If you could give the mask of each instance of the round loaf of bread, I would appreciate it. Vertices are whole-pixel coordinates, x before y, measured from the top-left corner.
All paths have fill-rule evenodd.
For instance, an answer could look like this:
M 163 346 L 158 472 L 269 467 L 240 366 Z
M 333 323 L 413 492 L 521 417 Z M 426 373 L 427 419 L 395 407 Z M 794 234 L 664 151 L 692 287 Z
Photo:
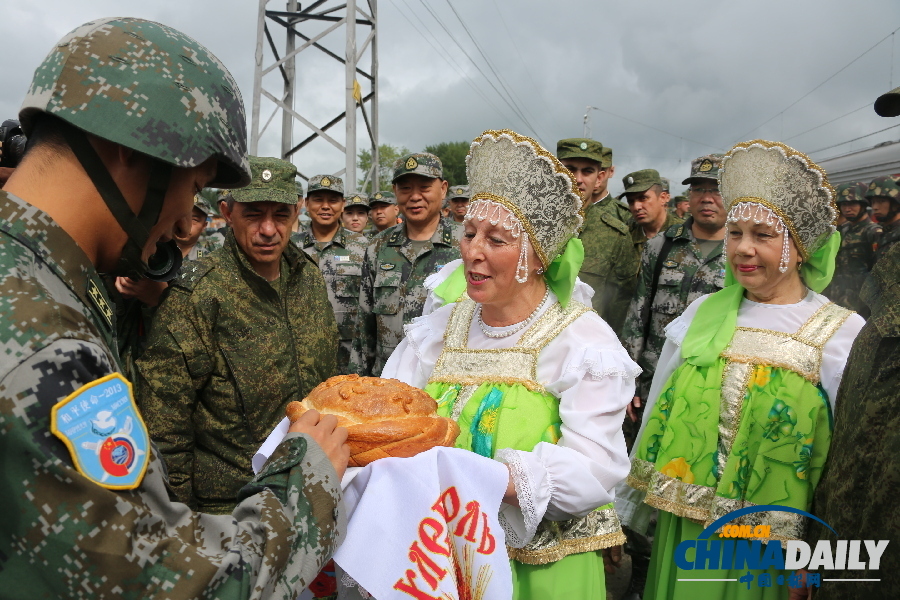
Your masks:
M 436 401 L 423 391 L 395 379 L 343 375 L 330 378 L 314 388 L 302 402 L 290 402 L 286 411 L 289 419 L 294 422 L 307 410 L 314 409 L 321 413 L 334 415 L 338 420 L 338 426 L 346 427 L 351 455 L 349 466 L 364 466 L 377 459 L 389 457 L 410 457 L 436 446 L 453 446 L 459 433 L 459 427 L 453 420 L 438 416 Z

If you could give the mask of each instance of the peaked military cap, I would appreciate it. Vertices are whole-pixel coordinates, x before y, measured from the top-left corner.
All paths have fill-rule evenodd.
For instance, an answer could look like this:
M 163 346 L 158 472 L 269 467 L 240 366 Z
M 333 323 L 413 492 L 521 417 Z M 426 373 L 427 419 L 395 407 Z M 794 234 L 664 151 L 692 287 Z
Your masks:
M 708 179 L 717 180 L 721 163 L 725 155 L 716 153 L 702 156 L 691 161 L 691 171 L 689 177 L 682 181 L 683 185 L 693 184 L 695 179 Z
M 396 197 L 392 192 L 388 191 L 377 191 L 370 199 L 370 206 L 379 203 L 383 203 L 393 205 L 397 205 Z
M 431 178 L 443 179 L 443 171 L 441 159 L 434 154 L 426 153 L 413 153 L 400 158 L 395 161 L 392 167 L 392 183 L 401 177 L 408 174 L 415 174 Z
M 645 169 L 628 174 L 622 179 L 625 190 L 619 197 L 620 198 L 629 193 L 645 192 L 655 185 L 663 185 L 662 179 L 658 172 L 654 169 Z
M 571 138 L 558 141 L 557 146 L 557 159 L 564 160 L 568 158 L 582 158 L 595 161 L 599 163 L 601 168 L 608 168 L 612 166 L 612 149 L 604 146 L 598 141 L 586 138 Z
M 307 196 L 313 192 L 321 190 L 336 192 L 343 196 L 344 194 L 344 189 L 343 180 L 339 177 L 331 175 L 316 175 L 309 180 L 307 190 Z
M 250 156 L 250 163 L 252 178 L 250 184 L 244 188 L 233 190 L 231 194 L 235 201 L 243 203 L 268 201 L 294 205 L 298 204 L 298 199 L 296 191 L 296 182 L 297 168 L 291 163 L 274 157 L 258 157 Z
M 455 186 L 450 186 L 447 195 L 448 199 L 462 198 L 469 199 L 471 197 L 468 185 L 459 185 Z

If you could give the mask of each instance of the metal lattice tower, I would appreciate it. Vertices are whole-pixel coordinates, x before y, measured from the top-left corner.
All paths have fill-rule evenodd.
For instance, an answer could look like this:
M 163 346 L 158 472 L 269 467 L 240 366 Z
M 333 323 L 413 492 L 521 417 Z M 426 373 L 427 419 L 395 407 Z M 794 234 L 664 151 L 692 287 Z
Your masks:
M 259 0 L 250 146 L 251 154 L 257 155 L 260 139 L 279 112 L 282 116 L 281 139 L 281 157 L 289 161 L 296 152 L 312 143 L 328 143 L 345 156 L 344 168 L 332 174 L 344 177 L 346 194 L 356 191 L 357 117 L 361 113 L 366 129 L 364 143 L 371 144 L 372 168 L 365 176 L 365 183 L 374 191 L 378 181 L 378 100 L 377 17 L 377 0 L 316 0 L 302 8 L 297 0 L 287 0 L 286 11 L 266 9 L 271 0 Z M 303 52 L 309 54 L 314 51 L 332 59 L 344 69 L 344 111 L 326 123 L 317 125 L 303 115 L 296 100 L 297 83 L 296 59 Z M 345 49 L 342 57 L 324 45 L 333 38 L 339 38 L 342 30 L 345 34 Z M 332 136 L 332 128 L 343 121 L 345 125 L 344 143 Z M 273 110 L 260 128 L 260 114 L 264 100 Z M 293 142 L 295 126 L 307 135 L 298 144 Z M 285 40 L 280 47 L 276 41 L 283 31 Z M 367 71 L 359 67 L 367 57 L 369 61 Z M 306 181 L 313 174 L 299 174 Z M 280 92 L 273 92 L 274 86 L 281 87 Z M 358 44 L 358 35 L 366 37 Z M 282 76 L 278 79 L 274 76 L 276 72 Z

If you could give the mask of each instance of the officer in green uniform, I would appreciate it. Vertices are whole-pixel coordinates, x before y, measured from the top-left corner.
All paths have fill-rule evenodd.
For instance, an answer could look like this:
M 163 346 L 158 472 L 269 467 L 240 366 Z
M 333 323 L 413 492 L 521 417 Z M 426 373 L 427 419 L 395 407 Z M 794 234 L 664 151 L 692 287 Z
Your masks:
M 680 195 L 672 198 L 670 202 L 670 207 L 669 212 L 674 216 L 680 219 L 686 219 L 689 211 L 689 200 L 687 196 Z
M 640 266 L 640 254 L 635 252 L 628 224 L 631 219 L 629 211 L 610 195 L 607 189 L 608 178 L 614 172 L 612 150 L 595 140 L 576 138 L 560 140 L 557 144 L 557 157 L 575 176 L 582 195 L 591 202 L 585 209 L 585 221 L 580 235 L 584 248 L 585 258 L 578 276 L 594 289 L 592 306 L 617 334 L 621 333 Z
M 370 226 L 366 234 L 371 237 L 380 232 L 399 223 L 398 215 L 399 211 L 395 195 L 390 191 L 377 191 L 370 199 L 370 222 Z
M 352 341 L 358 316 L 358 306 L 362 264 L 368 241 L 362 234 L 353 232 L 341 226 L 341 208 L 344 204 L 343 183 L 340 178 L 329 175 L 318 175 L 310 179 L 306 203 L 311 219 L 311 225 L 291 235 L 292 241 L 316 262 L 325 280 L 329 300 L 337 322 L 340 340 L 338 350 L 337 367 L 340 374 L 350 373 L 348 366 Z
M 239 187 L 249 182 L 244 111 L 236 82 L 217 58 L 194 40 L 164 25 L 138 19 L 120 18 L 87 22 L 57 42 L 36 72 L 19 115 L 31 147 L 0 195 L 0 370 L 0 453 L 4 458 L 0 508 L 5 517 L 0 532 L 0 587 L 7 598 L 187 598 L 233 599 L 257 596 L 292 598 L 313 578 L 337 544 L 341 474 L 349 454 L 332 418 L 298 424 L 243 492 L 236 512 L 225 516 L 202 515 L 170 500 L 164 466 L 136 406 L 116 348 L 114 316 L 97 271 L 141 276 L 159 240 L 170 240 L 176 222 L 190 214 L 193 192 L 206 186 Z
M 871 317 L 855 339 L 843 376 L 835 405 L 834 431 L 828 461 L 816 489 L 812 511 L 839 533 L 841 539 L 874 540 L 889 540 L 877 570 L 844 568 L 824 573 L 824 577 L 852 581 L 823 582 L 815 595 L 816 600 L 864 600 L 893 597 L 900 586 L 900 543 L 900 456 L 897 451 L 900 441 L 900 404 L 897 400 L 897 391 L 900 386 L 900 292 L 900 244 L 894 244 L 874 266 L 861 291 L 860 298 L 871 310 Z M 874 109 L 882 116 L 900 117 L 900 87 L 878 98 Z M 813 545 L 820 539 L 827 539 L 834 548 L 836 538 L 831 531 L 811 521 L 806 540 Z
M 362 234 L 368 223 L 369 201 L 367 195 L 360 192 L 344 197 L 345 202 L 343 212 L 341 216 L 344 228 L 356 233 Z
M 351 370 L 362 375 L 378 376 L 394 348 L 404 337 L 403 326 L 421 314 L 428 293 L 423 282 L 450 261 L 460 258 L 459 243 L 450 225 L 441 220 L 441 206 L 448 184 L 443 178 L 442 165 L 438 156 L 426 153 L 414 153 L 398 159 L 393 166 L 393 189 L 405 222 L 387 229 L 374 237 L 365 253 L 359 301 L 359 318 L 351 356 Z
M 295 166 L 280 159 L 251 157 L 252 180 L 248 187 L 233 191 L 223 213 L 231 226 L 222 249 L 198 261 L 187 263 L 157 311 L 146 350 L 138 361 L 138 397 L 146 423 L 167 464 L 171 487 L 180 501 L 205 512 L 224 514 L 233 511 L 241 488 L 254 478 L 250 462 L 253 454 L 284 415 L 288 402 L 303 399 L 316 385 L 336 373 L 337 329 L 323 278 L 311 259 L 290 242 L 290 230 L 297 216 L 297 199 L 294 186 Z
M 859 300 L 859 293 L 865 280 L 876 260 L 876 253 L 882 233 L 882 226 L 869 220 L 867 209 L 869 203 L 865 195 L 868 189 L 865 183 L 844 183 L 836 189 L 836 202 L 845 221 L 838 229 L 841 235 L 841 247 L 836 257 L 834 278 L 822 293 L 837 304 L 858 312 L 864 316 L 868 314 L 868 308 Z
M 640 254 L 648 240 L 681 221 L 668 213 L 666 209 L 669 199 L 669 193 L 664 190 L 662 179 L 657 171 L 653 169 L 644 169 L 627 175 L 622 179 L 625 190 L 618 198 L 626 198 L 633 219 L 630 225 L 630 231 L 635 250 Z
M 890 247 L 900 240 L 900 174 L 877 177 L 870 183 L 865 198 L 871 202 L 873 210 L 873 215 L 876 221 L 882 228 L 883 232 L 879 239 L 878 246 L 875 257 L 876 261 L 886 254 Z

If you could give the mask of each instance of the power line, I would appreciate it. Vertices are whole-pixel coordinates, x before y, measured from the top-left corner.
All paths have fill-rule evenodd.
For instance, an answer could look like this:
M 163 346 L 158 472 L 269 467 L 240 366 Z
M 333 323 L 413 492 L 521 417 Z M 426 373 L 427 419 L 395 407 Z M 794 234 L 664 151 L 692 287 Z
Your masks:
M 783 143 L 806 134 L 843 118 L 864 109 L 869 108 L 872 104 L 871 100 L 862 106 L 838 117 L 832 119 L 826 122 L 782 140 Z
M 500 82 L 502 86 L 511 100 L 520 110 L 520 112 L 527 112 L 527 109 L 522 109 L 516 101 L 510 89 L 510 87 L 503 77 L 494 67 L 492 62 L 485 53 L 475 36 L 473 36 L 467 25 L 462 19 L 459 13 L 449 0 L 445 1 L 463 28 L 465 32 L 476 48 L 493 74 Z M 539 137 L 534 127 L 526 119 L 526 122 L 535 134 L 535 137 Z
M 822 82 L 811 90 L 796 100 L 784 109 L 772 117 L 749 131 L 738 138 L 738 142 L 745 140 L 749 135 L 770 122 L 794 106 L 820 88 L 860 59 L 897 32 L 900 31 L 900 26 L 877 42 L 872 46 Z
M 826 150 L 840 146 L 881 133 L 895 128 L 900 127 L 900 123 L 859 137 L 836 144 L 815 150 L 808 153 L 809 154 L 814 154 Z
M 673 137 L 694 143 L 699 145 L 718 150 L 723 150 L 722 148 L 701 142 L 660 129 L 659 128 L 612 112 L 595 106 L 591 106 L 590 109 L 596 110 L 610 115 L 642 126 L 664 134 Z

